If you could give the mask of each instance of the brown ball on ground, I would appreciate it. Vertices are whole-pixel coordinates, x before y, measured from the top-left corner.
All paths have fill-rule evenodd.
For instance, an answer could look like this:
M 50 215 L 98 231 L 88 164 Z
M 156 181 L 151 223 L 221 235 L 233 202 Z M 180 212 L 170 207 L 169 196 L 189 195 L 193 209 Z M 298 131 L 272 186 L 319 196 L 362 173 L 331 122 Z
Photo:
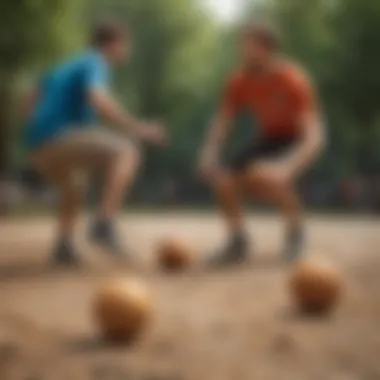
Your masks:
M 161 268 L 165 270 L 172 271 L 177 271 L 182 270 L 190 266 L 191 262 L 191 251 L 190 247 L 183 242 L 179 240 L 173 239 L 167 239 L 159 244 L 157 248 L 157 256 L 158 262 Z
M 341 277 L 337 271 L 331 266 L 327 264 L 312 260 L 305 260 L 297 263 L 294 268 L 290 280 L 290 292 L 296 304 L 300 311 L 310 313 L 328 313 L 335 307 L 341 295 L 343 286 Z
M 128 342 L 138 337 L 151 317 L 152 311 L 152 305 L 150 297 L 146 288 L 142 283 L 135 279 L 124 279 L 122 280 L 113 280 L 101 287 L 95 298 L 93 306 L 93 311 L 95 320 L 100 330 L 105 338 L 115 341 Z

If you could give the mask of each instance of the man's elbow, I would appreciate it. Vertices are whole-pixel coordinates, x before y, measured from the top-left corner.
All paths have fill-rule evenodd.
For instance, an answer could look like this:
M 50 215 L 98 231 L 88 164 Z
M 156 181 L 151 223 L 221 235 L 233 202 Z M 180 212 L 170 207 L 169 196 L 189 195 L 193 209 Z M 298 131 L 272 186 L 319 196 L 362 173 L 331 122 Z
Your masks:
M 326 129 L 324 124 L 321 120 L 318 124 L 316 136 L 316 141 L 317 151 L 320 152 L 324 151 L 327 145 L 327 140 Z
M 101 107 L 102 102 L 101 95 L 98 91 L 95 91 L 93 90 L 89 92 L 88 97 L 88 101 L 90 105 L 93 109 L 99 110 Z
M 104 89 L 99 88 L 95 88 L 88 92 L 88 100 L 90 105 L 95 109 L 101 112 L 108 109 L 111 102 L 110 98 L 108 94 Z
M 318 154 L 323 151 L 326 147 L 327 143 L 327 138 L 326 136 L 324 123 L 318 118 L 316 119 L 315 119 L 311 122 L 309 122 L 309 126 L 307 129 L 308 133 L 306 133 L 308 142 L 310 143 L 308 145 L 312 147 L 313 151 L 317 154 Z

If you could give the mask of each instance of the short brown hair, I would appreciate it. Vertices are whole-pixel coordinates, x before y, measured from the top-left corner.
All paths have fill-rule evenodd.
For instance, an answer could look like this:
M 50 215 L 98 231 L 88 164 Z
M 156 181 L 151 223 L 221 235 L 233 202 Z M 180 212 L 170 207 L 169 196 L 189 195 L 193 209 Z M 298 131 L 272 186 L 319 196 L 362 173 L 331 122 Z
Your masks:
M 115 41 L 125 38 L 128 34 L 128 30 L 126 26 L 117 21 L 106 20 L 108 21 L 102 21 L 94 25 L 92 29 L 91 36 L 91 44 L 95 47 L 100 48 L 105 46 Z
M 268 23 L 258 22 L 250 22 L 245 24 L 242 30 L 243 36 L 251 38 L 257 41 L 264 46 L 269 49 L 274 50 L 278 50 L 280 43 L 280 37 L 278 32 L 276 28 Z

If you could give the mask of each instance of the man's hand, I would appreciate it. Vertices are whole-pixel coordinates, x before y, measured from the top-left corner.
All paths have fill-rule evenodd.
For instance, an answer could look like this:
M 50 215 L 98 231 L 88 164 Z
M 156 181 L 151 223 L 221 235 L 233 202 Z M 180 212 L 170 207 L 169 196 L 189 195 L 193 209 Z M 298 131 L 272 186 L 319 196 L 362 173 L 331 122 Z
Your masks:
M 92 89 L 89 95 L 91 105 L 98 111 L 100 115 L 104 117 L 113 124 L 120 129 L 146 141 L 156 145 L 165 145 L 167 142 L 167 135 L 165 129 L 161 124 L 152 122 L 148 123 L 144 122 L 142 123 L 133 116 L 123 109 L 113 97 L 109 95 L 107 91 L 103 89 Z
M 201 177 L 202 177 L 208 181 L 212 180 L 218 173 L 220 171 L 219 156 L 221 149 L 229 131 L 232 119 L 232 115 L 221 108 L 215 115 L 212 120 L 207 139 L 200 156 L 197 169 Z
M 163 125 L 159 123 L 149 122 L 147 123 L 142 123 L 138 131 L 138 134 L 141 139 L 152 144 L 160 146 L 165 146 L 168 142 L 168 138 L 167 133 Z

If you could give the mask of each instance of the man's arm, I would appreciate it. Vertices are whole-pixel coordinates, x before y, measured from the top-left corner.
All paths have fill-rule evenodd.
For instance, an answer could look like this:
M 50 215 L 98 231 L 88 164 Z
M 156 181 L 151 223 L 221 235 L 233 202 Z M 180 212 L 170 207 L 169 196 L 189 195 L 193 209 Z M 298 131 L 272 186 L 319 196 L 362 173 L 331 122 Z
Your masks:
M 93 57 L 87 62 L 86 71 L 86 81 L 88 98 L 91 105 L 99 114 L 102 117 L 108 120 L 114 126 L 124 131 L 132 134 L 138 138 L 157 144 L 164 144 L 166 141 L 166 135 L 162 126 L 156 123 L 144 123 L 140 122 L 126 111 L 113 97 L 108 90 L 108 69 L 106 63 L 97 57 Z
M 241 85 L 240 81 L 235 77 L 234 77 L 228 82 L 222 98 L 221 106 L 212 119 L 207 138 L 201 153 L 200 168 L 202 172 L 209 172 L 215 170 L 218 164 L 219 156 L 222 148 L 231 130 L 233 123 L 233 118 L 241 106 L 241 93 L 240 89 Z
M 89 98 L 91 106 L 98 112 L 100 116 L 104 118 L 112 124 L 121 129 L 125 131 L 131 132 L 132 134 L 137 135 L 140 133 L 140 124 L 138 120 L 125 111 L 113 97 L 109 95 L 107 91 L 102 88 L 93 88 L 89 93 Z
M 232 122 L 232 118 L 230 114 L 226 112 L 221 108 L 214 116 L 212 119 L 204 147 L 204 152 L 213 155 L 218 156 L 228 136 L 231 129 Z
M 307 168 L 323 148 L 326 142 L 325 129 L 324 123 L 320 115 L 314 111 L 309 114 L 304 116 L 301 122 L 302 129 L 301 141 L 287 159 L 292 172 L 297 175 Z
M 92 106 L 103 118 L 107 119 L 110 123 L 123 131 L 128 132 L 138 138 L 158 144 L 164 144 L 166 141 L 166 135 L 162 126 L 156 123 L 143 123 L 139 121 L 131 115 L 104 89 L 100 87 L 98 88 L 95 87 L 89 91 L 89 101 Z
M 301 72 L 297 72 L 295 76 L 290 80 L 289 84 L 292 90 L 296 107 L 296 111 L 299 115 L 298 121 L 301 128 L 301 141 L 290 155 L 287 161 L 292 172 L 297 175 L 305 169 L 315 158 L 324 146 L 326 139 L 324 122 L 315 94 L 313 87 L 305 74 Z

